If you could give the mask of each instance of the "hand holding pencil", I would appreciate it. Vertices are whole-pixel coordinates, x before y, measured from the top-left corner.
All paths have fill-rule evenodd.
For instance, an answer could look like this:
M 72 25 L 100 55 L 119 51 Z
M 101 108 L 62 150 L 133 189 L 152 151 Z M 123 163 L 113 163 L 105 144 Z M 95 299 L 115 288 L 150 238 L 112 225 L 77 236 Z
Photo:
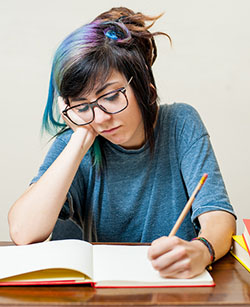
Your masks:
M 184 278 L 188 278 L 200 273 L 204 268 L 200 260 L 201 255 L 199 249 L 194 248 L 195 245 L 191 242 L 186 241 L 179 238 L 175 236 L 175 235 L 184 219 L 191 208 L 194 201 L 205 182 L 208 176 L 207 174 L 204 174 L 200 180 L 177 220 L 168 237 L 162 237 L 152 242 L 151 246 L 148 251 L 148 256 L 154 268 L 164 277 Z

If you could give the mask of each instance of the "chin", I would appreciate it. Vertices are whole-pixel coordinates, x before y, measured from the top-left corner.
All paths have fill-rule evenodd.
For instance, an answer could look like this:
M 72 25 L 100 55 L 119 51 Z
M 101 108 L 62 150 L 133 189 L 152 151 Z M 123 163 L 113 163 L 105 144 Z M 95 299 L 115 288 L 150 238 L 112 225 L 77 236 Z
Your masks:
M 114 144 L 117 145 L 124 147 L 123 146 L 125 147 L 127 142 L 127 141 L 119 139 L 120 140 L 114 139 L 111 140 L 111 138 L 109 141 Z

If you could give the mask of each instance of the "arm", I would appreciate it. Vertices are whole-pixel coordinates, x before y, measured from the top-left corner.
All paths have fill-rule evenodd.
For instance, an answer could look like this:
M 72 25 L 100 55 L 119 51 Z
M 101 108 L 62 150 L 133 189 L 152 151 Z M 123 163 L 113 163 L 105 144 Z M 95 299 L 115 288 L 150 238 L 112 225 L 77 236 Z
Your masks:
M 208 173 L 208 178 L 201 191 L 197 196 L 192 206 L 192 219 L 198 219 L 201 229 L 199 236 L 202 236 L 210 242 L 215 251 L 215 259 L 219 259 L 229 250 L 231 242 L 231 237 L 235 230 L 235 219 L 233 215 L 233 210 L 230 204 L 225 187 L 214 152 L 213 151 L 207 131 L 197 111 L 191 107 L 186 105 L 180 105 L 176 110 L 174 121 L 175 125 L 176 149 L 181 172 L 184 181 L 183 188 L 187 191 L 187 195 L 191 195 L 200 179 L 201 174 Z M 149 257 L 152 261 L 153 266 L 164 276 L 175 277 L 192 277 L 202 272 L 211 261 L 211 257 L 208 249 L 202 242 L 197 240 L 189 242 L 182 240 L 177 237 L 162 237 L 152 243 L 149 253 Z M 176 207 L 181 211 L 180 204 L 176 198 Z
M 154 268 L 164 277 L 186 278 L 190 278 L 201 273 L 211 262 L 210 254 L 207 247 L 201 242 L 197 240 L 188 242 L 174 236 L 172 237 L 162 237 L 154 241 L 149 249 L 148 255 Z M 207 239 L 213 246 L 215 253 L 215 260 L 217 260 L 227 253 L 230 249 L 232 236 L 235 232 L 236 225 L 234 216 L 226 211 L 212 211 L 201 214 L 198 218 L 201 228 L 199 235 Z
M 11 238 L 17 244 L 28 244 L 33 242 L 42 241 L 48 238 L 53 229 L 61 209 L 66 199 L 66 196 L 72 182 L 82 159 L 94 141 L 96 134 L 90 125 L 89 127 L 79 128 L 73 127 L 74 131 L 69 142 L 59 156 L 38 181 L 38 182 L 29 187 L 25 193 L 14 203 L 9 212 L 8 218 Z

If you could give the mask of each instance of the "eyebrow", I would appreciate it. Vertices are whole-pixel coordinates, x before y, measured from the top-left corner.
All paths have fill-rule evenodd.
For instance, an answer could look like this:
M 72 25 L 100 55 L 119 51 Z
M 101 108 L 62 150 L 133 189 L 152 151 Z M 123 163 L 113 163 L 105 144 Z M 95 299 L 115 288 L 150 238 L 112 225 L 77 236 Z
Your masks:
M 118 83 L 118 81 L 114 81 L 116 82 L 111 82 L 107 83 L 100 88 L 96 90 L 98 91 L 95 92 L 95 95 L 99 95 L 102 92 L 107 88 L 112 85 L 116 83 Z M 78 98 L 73 98 L 72 101 L 86 101 L 89 100 L 83 97 L 76 97 Z

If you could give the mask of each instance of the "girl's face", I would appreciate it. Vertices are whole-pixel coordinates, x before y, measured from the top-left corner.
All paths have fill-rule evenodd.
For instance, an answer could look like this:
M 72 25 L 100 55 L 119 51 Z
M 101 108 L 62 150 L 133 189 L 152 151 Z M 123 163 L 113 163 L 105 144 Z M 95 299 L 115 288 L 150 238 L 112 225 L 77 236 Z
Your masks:
M 114 70 L 113 72 L 104 84 L 98 84 L 90 94 L 86 96 L 80 96 L 79 98 L 89 101 L 93 101 L 105 94 L 122 87 L 126 87 L 126 94 L 128 101 L 128 105 L 126 109 L 116 114 L 107 114 L 98 107 L 94 108 L 95 117 L 93 122 L 89 124 L 100 135 L 113 143 L 128 149 L 136 149 L 141 147 L 144 143 L 145 138 L 143 121 L 140 109 L 136 100 L 132 89 L 130 85 L 126 86 L 128 82 L 122 74 Z M 70 106 L 72 101 L 69 98 Z

